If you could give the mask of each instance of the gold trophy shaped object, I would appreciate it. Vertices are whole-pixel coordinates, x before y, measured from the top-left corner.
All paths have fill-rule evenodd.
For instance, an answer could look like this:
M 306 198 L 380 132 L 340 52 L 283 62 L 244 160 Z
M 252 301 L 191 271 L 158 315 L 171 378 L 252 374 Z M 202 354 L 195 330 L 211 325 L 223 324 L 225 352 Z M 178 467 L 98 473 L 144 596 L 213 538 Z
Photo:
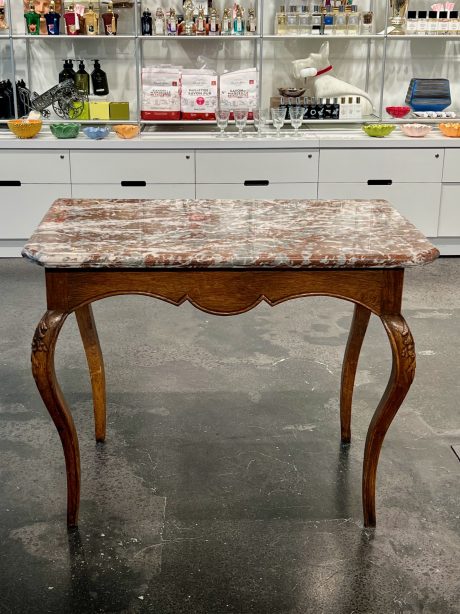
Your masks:
M 404 27 L 405 19 L 409 3 L 409 0 L 389 0 L 392 13 L 390 20 L 390 24 L 394 29 L 388 33 L 391 35 L 403 35 L 406 33 Z

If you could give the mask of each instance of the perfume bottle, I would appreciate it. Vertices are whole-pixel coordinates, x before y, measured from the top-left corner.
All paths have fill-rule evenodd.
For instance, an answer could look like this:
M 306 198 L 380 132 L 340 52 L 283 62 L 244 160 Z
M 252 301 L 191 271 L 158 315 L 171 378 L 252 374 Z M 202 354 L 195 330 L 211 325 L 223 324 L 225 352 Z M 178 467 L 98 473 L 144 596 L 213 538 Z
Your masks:
M 312 32 L 311 30 L 312 35 L 319 35 L 323 33 L 323 19 L 321 11 L 319 6 L 314 5 L 311 19 L 312 27 Z
M 417 35 L 426 35 L 428 31 L 428 26 L 427 11 L 418 11 Z
M 178 35 L 178 20 L 175 9 L 171 7 L 169 15 L 167 18 L 167 32 L 168 36 L 174 36 Z
M 184 23 L 183 34 L 187 36 L 191 36 L 195 35 L 196 31 L 196 28 L 193 17 L 193 13 L 190 9 L 186 13 Z
M 8 30 L 8 24 L 5 15 L 5 9 L 3 5 L 3 3 L 0 7 L 0 31 L 4 31 Z
M 438 23 L 438 15 L 436 11 L 429 11 L 428 16 L 427 34 L 430 35 L 437 35 Z
M 293 4 L 291 0 L 286 20 L 287 22 L 287 34 L 295 36 L 298 35 L 298 20 L 297 5 Z
M 374 30 L 373 16 L 373 12 L 369 11 L 364 13 L 363 13 L 362 17 L 361 28 L 361 33 L 366 35 L 370 35 L 373 34 Z M 413 33 L 415 34 L 415 30 Z
M 211 7 L 208 21 L 209 31 L 210 32 L 208 32 L 210 36 L 216 36 L 220 34 L 220 27 L 218 15 L 217 10 L 213 7 Z
M 298 35 L 307 35 L 311 34 L 311 16 L 308 9 L 307 5 L 301 5 L 301 9 L 298 18 Z
M 90 91 L 89 82 L 89 75 L 86 71 L 84 62 L 80 59 L 79 65 L 79 69 L 75 75 L 74 82 L 76 87 L 79 92 L 84 94 L 89 95 L 89 89 Z
M 438 15 L 437 30 L 437 34 L 440 35 L 446 35 L 448 34 L 449 24 L 448 15 L 447 11 L 440 11 Z
M 102 18 L 104 26 L 104 31 L 105 35 L 113 36 L 117 34 L 117 24 L 119 15 L 113 11 L 113 2 L 108 2 L 107 12 L 102 14 Z
M 73 3 L 70 3 L 67 10 L 64 14 L 64 18 L 66 30 L 66 35 L 80 35 L 80 25 L 79 18 L 78 14 L 74 11 L 74 7 Z
M 153 26 L 153 31 L 154 35 L 163 36 L 166 34 L 166 28 L 165 15 L 163 10 L 160 6 L 156 9 Z
M 448 34 L 451 35 L 458 35 L 459 30 L 459 26 L 458 11 L 450 11 L 449 16 L 449 23 Z
M 48 35 L 60 35 L 60 14 L 55 11 L 55 4 L 54 0 L 50 0 L 49 11 L 45 16 L 46 26 Z
M 231 11 L 229 8 L 225 8 L 224 10 L 222 19 L 221 24 L 221 35 L 230 35 L 232 32 L 232 24 Z
M 255 8 L 251 7 L 248 11 L 248 16 L 246 25 L 247 27 L 247 32 L 250 34 L 256 34 L 257 30 L 257 20 L 256 15 Z
M 27 34 L 34 35 L 39 35 L 40 25 L 40 15 L 35 12 L 34 2 L 32 1 L 29 6 L 29 9 L 24 15 L 26 22 L 26 28 Z
M 360 28 L 360 15 L 357 10 L 357 6 L 352 4 L 351 9 L 351 13 L 349 13 L 347 23 L 347 31 L 348 35 L 358 35 Z
M 98 34 L 99 30 L 99 17 L 98 13 L 93 10 L 93 4 L 90 3 L 87 10 L 84 15 L 85 19 L 85 34 L 93 36 Z
M 245 24 L 244 20 L 243 9 L 238 5 L 236 10 L 236 14 L 233 21 L 233 34 L 239 36 L 244 35 L 245 31 Z
M 340 106 L 337 98 L 336 97 L 332 99 L 332 106 L 331 119 L 339 119 L 340 113 Z
M 279 10 L 276 14 L 275 19 L 275 35 L 285 36 L 287 33 L 287 19 L 285 6 L 286 5 L 282 4 L 279 6 Z
M 336 35 L 334 19 L 334 15 L 330 6 L 329 5 L 327 13 L 323 15 L 323 34 L 326 35 Z
M 199 36 L 205 36 L 207 32 L 206 31 L 206 17 L 205 17 L 203 8 L 200 8 L 199 11 L 198 16 L 195 23 L 196 25 L 196 35 Z
M 362 110 L 361 99 L 358 95 L 354 100 L 352 104 L 352 118 L 355 119 L 362 119 Z
M 148 36 L 152 35 L 152 16 L 150 11 L 147 7 L 143 12 L 141 19 L 141 32 L 143 36 Z
M 338 36 L 343 36 L 347 34 L 347 17 L 345 11 L 345 7 L 342 5 L 340 5 L 336 14 L 335 15 L 335 34 Z
M 91 79 L 93 91 L 94 95 L 101 96 L 108 95 L 109 91 L 107 76 L 105 72 L 101 68 L 99 60 L 95 59 L 94 62 L 94 68 L 91 74 Z

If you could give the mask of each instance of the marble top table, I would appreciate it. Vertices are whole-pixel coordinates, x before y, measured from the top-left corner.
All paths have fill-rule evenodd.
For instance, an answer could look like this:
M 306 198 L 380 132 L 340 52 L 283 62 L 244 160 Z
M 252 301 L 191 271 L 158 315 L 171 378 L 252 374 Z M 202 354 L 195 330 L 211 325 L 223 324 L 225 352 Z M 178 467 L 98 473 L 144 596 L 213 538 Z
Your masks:
M 106 434 L 106 401 L 104 365 L 91 305 L 96 300 L 120 294 L 145 294 L 178 306 L 187 300 L 198 308 L 215 315 L 233 315 L 248 311 L 263 301 L 273 306 L 289 299 L 315 295 L 333 296 L 354 303 L 354 312 L 343 362 L 340 398 L 341 443 L 350 443 L 352 396 L 359 355 L 371 313 L 380 317 L 390 342 L 393 364 L 389 382 L 368 429 L 364 456 L 362 485 L 364 525 L 370 528 L 376 524 L 375 491 L 378 459 L 385 435 L 409 389 L 415 373 L 415 350 L 411 332 L 401 313 L 404 268 L 431 262 L 439 256 L 438 251 L 420 232 L 385 201 L 311 201 L 289 200 L 265 201 L 185 200 L 66 200 L 55 202 L 23 250 L 23 256 L 46 268 L 47 310 L 38 325 L 32 342 L 32 370 L 38 389 L 59 433 L 63 445 L 67 475 L 67 521 L 69 526 L 77 526 L 80 496 L 80 463 L 78 439 L 71 413 L 56 379 L 54 361 L 55 347 L 61 328 L 69 314 L 75 311 L 88 363 L 92 385 L 96 441 L 104 441 Z

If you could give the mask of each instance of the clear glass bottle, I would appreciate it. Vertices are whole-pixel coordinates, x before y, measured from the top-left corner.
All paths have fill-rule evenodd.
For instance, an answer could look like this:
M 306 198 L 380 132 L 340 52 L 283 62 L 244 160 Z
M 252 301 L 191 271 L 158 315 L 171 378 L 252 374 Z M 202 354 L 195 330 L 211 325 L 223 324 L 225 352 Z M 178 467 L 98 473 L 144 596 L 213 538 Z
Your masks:
M 248 15 L 246 25 L 248 34 L 249 34 L 253 35 L 257 33 L 257 19 L 256 15 L 255 8 L 251 7 L 248 11 Z
M 319 35 L 323 33 L 323 20 L 321 11 L 319 5 L 314 5 L 312 14 L 311 19 L 312 29 L 311 31 L 312 35 Z
M 430 35 L 437 35 L 438 25 L 438 15 L 436 11 L 429 11 L 428 16 L 428 21 L 427 34 Z
M 353 119 L 362 119 L 362 110 L 361 99 L 358 95 L 354 100 L 352 108 L 352 113 Z
M 94 35 L 98 35 L 99 31 L 99 17 L 98 13 L 94 11 L 93 4 L 90 3 L 87 10 L 85 12 L 85 34 L 93 36 Z
M 298 17 L 297 6 L 291 2 L 289 5 L 289 8 L 287 16 L 287 34 L 295 36 L 298 34 Z
M 347 25 L 347 31 L 348 35 L 358 35 L 360 30 L 360 14 L 357 10 L 357 5 L 351 5 L 351 11 L 348 16 Z
M 206 29 L 206 17 L 205 17 L 203 8 L 199 8 L 199 12 L 195 22 L 196 30 L 196 35 L 199 36 L 204 36 L 207 34 Z
M 342 4 L 338 9 L 338 11 L 335 17 L 335 32 L 337 36 L 343 36 L 347 34 L 347 17 L 345 12 L 345 8 Z
M 417 31 L 417 35 L 426 35 L 428 32 L 428 26 L 427 11 L 418 11 Z
M 302 36 L 311 34 L 311 16 L 308 10 L 307 5 L 301 5 L 300 12 L 298 18 L 298 33 Z
M 49 35 L 60 35 L 60 15 L 55 9 L 55 4 L 54 0 L 50 0 L 49 12 L 44 15 L 46 23 L 47 33 Z
M 232 24 L 231 9 L 227 8 L 225 8 L 223 14 L 221 25 L 221 34 L 224 35 L 231 35 L 232 31 Z
M 143 36 L 148 36 L 152 35 L 152 16 L 150 11 L 147 7 L 143 12 L 141 19 L 141 32 Z
M 416 35 L 418 31 L 418 25 L 417 12 L 413 10 L 407 12 L 406 28 L 405 30 L 407 35 Z
M 218 15 L 217 10 L 213 7 L 211 7 L 209 16 L 208 21 L 208 34 L 211 36 L 216 36 L 220 34 L 220 27 Z
M 332 10 L 331 6 L 329 6 L 327 12 L 323 16 L 323 34 L 330 36 L 336 34 L 335 27 L 335 16 Z
M 196 28 L 195 23 L 193 18 L 193 14 L 192 10 L 187 10 L 186 14 L 185 15 L 183 33 L 186 36 L 194 36 L 196 33 Z
M 26 30 L 27 34 L 34 35 L 39 35 L 40 29 L 40 14 L 35 11 L 35 6 L 33 0 L 29 5 L 29 9 L 24 15 L 26 22 Z
M 233 21 L 233 34 L 238 36 L 245 35 L 245 23 L 243 9 L 238 5 L 236 10 L 236 14 Z
M 374 32 L 374 25 L 373 12 L 369 11 L 362 14 L 361 29 L 361 34 L 368 35 L 372 35 Z
M 287 33 L 287 22 L 286 9 L 284 4 L 279 5 L 279 10 L 276 14 L 275 19 L 275 35 L 285 36 Z
M 459 33 L 459 26 L 458 11 L 450 11 L 449 16 L 449 21 L 448 34 L 451 35 L 458 35 Z
M 440 11 L 438 15 L 437 28 L 437 34 L 440 35 L 444 36 L 448 34 L 449 26 L 448 14 L 447 11 Z
M 170 36 L 177 36 L 178 34 L 178 18 L 176 12 L 174 8 L 171 8 L 168 16 L 167 17 L 167 35 Z
M 163 10 L 160 6 L 156 10 L 154 22 L 154 34 L 158 36 L 164 36 L 165 34 L 165 15 Z

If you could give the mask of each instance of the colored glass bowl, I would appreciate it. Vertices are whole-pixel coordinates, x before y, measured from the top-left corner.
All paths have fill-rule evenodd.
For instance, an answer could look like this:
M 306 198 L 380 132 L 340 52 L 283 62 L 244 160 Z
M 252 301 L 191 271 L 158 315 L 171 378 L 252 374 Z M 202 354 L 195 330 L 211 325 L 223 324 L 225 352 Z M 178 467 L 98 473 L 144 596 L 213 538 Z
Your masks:
M 408 106 L 390 106 L 386 107 L 386 112 L 393 117 L 397 119 L 399 119 L 403 118 L 408 115 L 411 110 L 412 109 Z
M 16 120 L 12 120 L 8 122 L 8 127 L 10 131 L 14 133 L 17 138 L 23 139 L 27 139 L 35 137 L 40 131 L 42 127 L 42 120 L 26 120 L 18 119 Z
M 110 128 L 103 126 L 90 126 L 83 129 L 84 134 L 89 138 L 95 140 L 101 140 L 107 137 L 110 132 Z
M 79 135 L 80 125 L 76 123 L 57 123 L 50 125 L 50 129 L 52 133 L 56 138 L 61 139 L 66 139 L 75 138 Z
M 395 125 L 389 124 L 370 124 L 368 125 L 363 125 L 362 128 L 367 135 L 371 137 L 375 137 L 379 138 L 387 136 L 395 129 Z
M 414 124 L 404 124 L 400 126 L 403 133 L 407 136 L 417 138 L 423 137 L 430 133 L 432 129 L 432 127 L 428 125 L 424 124 L 412 123 Z
M 453 123 L 443 123 L 439 124 L 439 128 L 440 130 L 445 136 L 450 137 L 460 137 L 460 123 L 455 123 L 451 122 Z
M 125 124 L 121 125 L 114 125 L 114 130 L 119 137 L 125 139 L 129 139 L 133 138 L 139 134 L 139 126 L 130 124 Z
M 296 98 L 301 96 L 305 93 L 306 89 L 307 88 L 288 88 L 280 87 L 282 88 L 278 88 L 279 94 L 284 97 L 292 97 Z

